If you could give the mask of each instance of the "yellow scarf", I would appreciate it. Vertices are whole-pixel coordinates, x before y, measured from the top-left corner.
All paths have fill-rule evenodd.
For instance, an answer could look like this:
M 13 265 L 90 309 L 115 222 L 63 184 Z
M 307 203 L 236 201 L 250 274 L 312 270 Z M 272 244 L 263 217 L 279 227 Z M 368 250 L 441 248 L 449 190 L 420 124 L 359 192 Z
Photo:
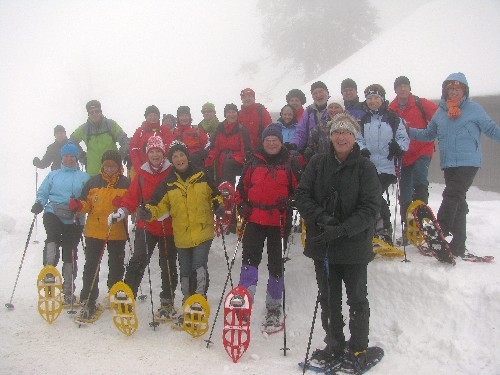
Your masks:
M 448 108 L 448 114 L 449 118 L 453 119 L 453 120 L 457 118 L 461 115 L 461 111 L 458 105 L 460 101 L 460 99 L 456 100 L 447 99 L 446 104 Z

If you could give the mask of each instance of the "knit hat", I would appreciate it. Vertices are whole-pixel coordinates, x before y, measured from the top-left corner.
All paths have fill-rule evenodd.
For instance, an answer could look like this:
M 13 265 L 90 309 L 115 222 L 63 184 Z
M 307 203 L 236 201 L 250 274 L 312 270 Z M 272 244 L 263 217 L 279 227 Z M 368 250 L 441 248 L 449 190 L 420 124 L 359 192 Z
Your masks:
M 86 104 L 86 108 L 87 112 L 89 112 L 94 109 L 102 110 L 101 108 L 101 104 L 99 101 L 95 100 L 91 100 Z
M 224 108 L 224 117 L 226 117 L 227 111 L 232 110 L 236 111 L 237 113 L 238 111 L 238 107 L 234 104 L 232 103 L 228 103 L 230 104 L 226 104 Z
M 367 98 L 371 96 L 376 96 L 380 97 L 384 102 L 386 93 L 384 88 L 379 84 L 370 84 L 364 91 L 365 98 Z
M 160 116 L 160 112 L 158 108 L 154 105 L 151 105 L 147 107 L 145 111 L 144 116 L 145 117 L 150 114 L 152 113 L 156 113 L 159 117 Z
M 337 130 L 344 130 L 348 131 L 354 135 L 355 135 L 359 132 L 360 128 L 358 123 L 352 116 L 347 113 L 339 113 L 333 117 L 332 121 L 329 122 L 330 126 L 330 135 Z
M 347 88 L 354 88 L 357 92 L 357 86 L 356 82 L 353 79 L 349 78 L 345 78 L 341 83 L 341 91 L 342 91 Z
M 172 157 L 175 151 L 182 151 L 189 159 L 189 153 L 187 147 L 183 142 L 177 140 L 173 140 L 175 141 L 172 141 L 169 147 L 168 156 L 169 161 L 172 162 Z
M 283 143 L 283 139 L 282 130 L 281 126 L 275 123 L 272 123 L 263 130 L 262 135 L 262 140 L 263 142 L 265 138 L 269 136 L 274 136 L 278 137 L 281 142 L 282 143 Z
M 104 162 L 109 160 L 114 161 L 117 165 L 119 167 L 121 166 L 122 162 L 121 156 L 119 152 L 116 150 L 108 150 L 104 152 L 101 159 L 101 163 L 104 164 Z
M 161 137 L 159 136 L 150 136 L 147 142 L 146 149 L 146 154 L 151 150 L 156 149 L 160 150 L 163 154 L 164 156 L 166 153 L 165 146 Z
M 56 125 L 54 128 L 54 136 L 56 132 L 66 132 L 64 127 L 61 125 Z
M 77 146 L 71 142 L 67 142 L 66 144 L 61 147 L 60 153 L 61 157 L 62 157 L 69 154 L 77 158 L 79 153 Z
M 321 88 L 327 91 L 328 93 L 328 89 L 326 85 L 326 84 L 321 81 L 315 81 L 311 86 L 311 90 L 310 88 L 311 93 L 311 95 L 313 91 L 318 88 Z
M 286 100 L 288 104 L 290 100 L 290 99 L 295 97 L 299 99 L 302 105 L 304 105 L 306 102 L 306 97 L 304 93 L 301 90 L 297 89 L 291 89 L 286 96 Z
M 255 97 L 255 91 L 250 88 L 247 88 L 243 89 L 240 93 L 240 97 L 246 95 L 251 95 L 254 99 Z
M 211 111 L 215 112 L 215 105 L 213 103 L 207 102 L 202 106 L 201 110 L 202 114 L 204 111 Z
M 191 115 L 190 110 L 191 109 L 187 106 L 179 106 L 177 110 L 177 116 L 179 116 L 179 114 L 187 114 Z
M 410 92 L 411 90 L 410 80 L 405 76 L 400 76 L 396 78 L 394 82 L 394 89 L 396 92 L 396 89 L 399 85 L 404 84 L 408 84 L 406 85 L 410 86 Z

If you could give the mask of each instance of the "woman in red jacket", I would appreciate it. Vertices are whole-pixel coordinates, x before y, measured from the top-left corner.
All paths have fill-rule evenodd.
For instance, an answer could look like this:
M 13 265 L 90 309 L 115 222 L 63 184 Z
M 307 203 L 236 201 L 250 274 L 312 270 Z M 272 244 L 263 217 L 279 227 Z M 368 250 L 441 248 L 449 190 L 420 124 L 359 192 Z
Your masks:
M 176 261 L 177 257 L 177 252 L 174 244 L 171 219 L 168 214 L 156 221 L 146 222 L 137 219 L 134 246 L 134 253 L 128 265 L 125 276 L 124 281 L 132 290 L 135 297 L 146 269 L 157 243 L 159 248 L 159 263 L 161 271 L 162 287 L 160 295 L 161 306 L 158 312 L 159 317 L 167 320 L 175 318 L 176 312 L 174 306 L 174 293 L 177 286 L 178 278 Z M 169 172 L 171 164 L 165 157 L 166 149 L 161 137 L 152 135 L 147 142 L 146 149 L 147 160 L 137 172 L 128 190 L 121 200 L 120 208 L 108 216 L 109 223 L 123 220 L 128 214 L 134 212 L 138 206 L 151 199 L 155 189 L 165 178 Z

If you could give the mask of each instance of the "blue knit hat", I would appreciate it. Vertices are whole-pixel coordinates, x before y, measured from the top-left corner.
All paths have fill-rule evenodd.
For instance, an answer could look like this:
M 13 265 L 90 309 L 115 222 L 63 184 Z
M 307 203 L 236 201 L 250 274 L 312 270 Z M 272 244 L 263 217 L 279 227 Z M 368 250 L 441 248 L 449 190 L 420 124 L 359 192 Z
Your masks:
M 77 146 L 71 142 L 67 142 L 66 144 L 61 147 L 60 153 L 61 157 L 62 157 L 69 154 L 77 158 L 79 153 Z
M 273 123 L 266 127 L 262 133 L 262 140 L 263 142 L 265 138 L 269 136 L 275 136 L 279 138 L 281 142 L 282 143 L 283 143 L 283 139 L 282 130 L 281 126 L 275 123 Z

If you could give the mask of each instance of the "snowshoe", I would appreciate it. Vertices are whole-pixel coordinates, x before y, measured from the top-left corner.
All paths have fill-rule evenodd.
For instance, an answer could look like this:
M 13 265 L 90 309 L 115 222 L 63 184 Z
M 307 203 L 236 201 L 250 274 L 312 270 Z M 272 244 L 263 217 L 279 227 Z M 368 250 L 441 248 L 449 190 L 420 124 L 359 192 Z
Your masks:
M 221 193 L 223 200 L 224 208 L 224 212 L 221 218 L 217 218 L 215 221 L 215 231 L 218 237 L 222 234 L 220 232 L 222 229 L 223 233 L 228 233 L 230 229 L 234 229 L 234 233 L 236 228 L 236 223 L 232 223 L 234 214 L 235 202 L 235 190 L 233 186 L 228 182 L 226 181 L 221 183 L 218 187 L 218 189 Z
M 168 304 L 162 305 L 155 314 L 155 320 L 159 321 L 160 322 L 169 322 L 174 320 L 177 319 L 178 315 L 177 309 L 175 308 L 173 304 L 169 303 Z
M 410 243 L 418 247 L 425 244 L 425 240 L 422 234 L 419 229 L 415 220 L 415 208 L 426 203 L 422 202 L 424 201 L 418 200 L 412 202 L 408 208 L 406 214 L 406 234 L 405 232 L 406 237 Z
M 75 307 L 79 307 L 79 301 L 77 297 L 74 295 L 68 294 L 63 296 L 63 307 L 64 309 L 68 309 L 72 307 L 71 306 Z
M 361 352 L 356 352 L 348 351 L 344 357 L 344 359 L 338 368 L 332 373 L 335 374 L 354 374 L 356 375 L 363 374 L 369 370 L 378 363 L 382 359 L 384 355 L 384 351 L 379 347 L 371 347 Z
M 373 237 L 372 239 L 373 249 L 374 253 L 382 256 L 389 257 L 400 257 L 404 256 L 404 254 L 403 250 L 393 246 L 386 242 L 382 239 L 378 237 Z
M 280 307 L 275 309 L 268 309 L 266 315 L 264 322 L 261 325 L 261 333 L 273 334 L 281 331 L 284 327 L 284 321 L 282 317 L 282 312 Z
M 305 365 L 303 361 L 299 363 L 299 367 L 303 369 L 304 367 L 308 370 L 318 373 L 332 374 L 334 370 L 338 368 L 342 364 L 344 359 L 344 355 L 335 355 L 323 349 L 316 349 L 312 354 L 310 358 Z
M 459 257 L 464 261 L 468 262 L 481 263 L 486 263 L 493 262 L 495 258 L 492 256 L 479 256 L 471 253 L 466 250 L 464 254 Z
M 63 299 L 62 296 L 62 278 L 58 270 L 53 266 L 47 264 L 40 272 L 37 279 L 38 299 L 38 310 L 43 319 L 52 324 L 59 316 L 62 310 Z
M 227 294 L 224 304 L 224 325 L 222 337 L 224 347 L 227 353 L 236 364 L 238 361 L 248 348 L 250 341 L 250 321 L 252 304 L 250 295 L 247 289 L 242 286 L 237 286 Z
M 135 310 L 135 301 L 133 293 L 129 286 L 123 282 L 119 281 L 113 285 L 109 293 L 110 308 L 113 310 L 113 323 L 121 332 L 128 336 L 129 336 L 136 332 L 138 325 L 138 319 Z
M 194 294 L 185 301 L 183 307 L 183 319 L 179 317 L 177 322 L 173 326 L 174 330 L 180 328 L 181 324 L 184 331 L 185 331 L 195 338 L 201 336 L 207 332 L 209 327 L 208 320 L 210 313 L 210 307 L 205 297 L 200 294 Z
M 83 325 L 92 324 L 98 320 L 102 314 L 104 308 L 102 305 L 91 302 L 82 302 L 82 308 L 79 315 L 74 318 L 74 322 L 79 325 L 79 327 Z

